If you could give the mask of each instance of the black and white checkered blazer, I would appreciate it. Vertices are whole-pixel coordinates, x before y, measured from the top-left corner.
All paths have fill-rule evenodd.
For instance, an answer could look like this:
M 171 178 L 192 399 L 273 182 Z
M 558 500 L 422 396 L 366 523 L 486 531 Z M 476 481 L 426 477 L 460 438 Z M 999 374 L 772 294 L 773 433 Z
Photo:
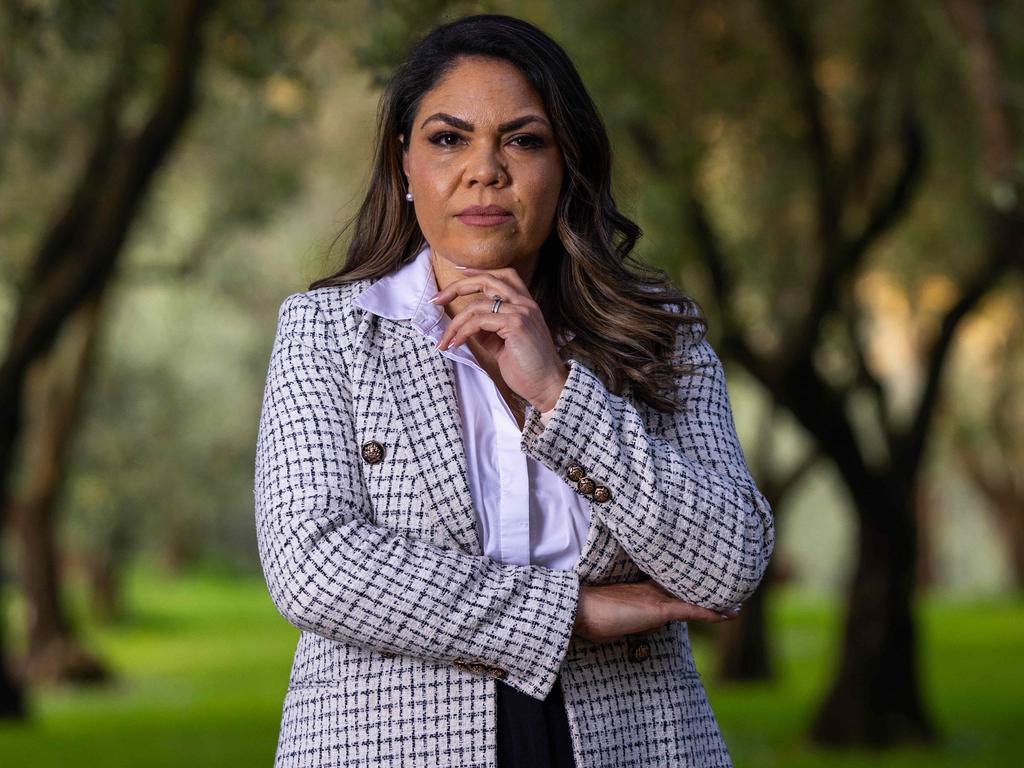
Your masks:
M 721 363 L 708 342 L 682 324 L 675 352 L 702 369 L 679 380 L 684 407 L 674 417 L 610 392 L 587 366 L 570 357 L 567 381 L 546 429 L 529 405 L 520 448 L 577 487 L 565 474 L 573 461 L 611 493 L 601 504 L 589 497 L 592 527 L 573 570 L 500 563 L 482 554 L 468 482 L 452 363 L 407 322 L 382 318 L 351 303 L 370 280 L 291 294 L 281 304 L 262 403 L 255 462 L 255 521 L 262 568 L 273 604 L 300 632 L 286 694 L 274 765 L 284 766 L 496 766 L 495 678 L 539 700 L 549 693 L 560 671 L 577 768 L 732 765 L 692 656 L 686 622 L 672 622 L 646 637 L 649 653 L 630 653 L 633 637 L 599 645 L 571 635 L 580 585 L 653 579 L 687 602 L 719 610 L 740 603 L 756 589 L 775 546 L 772 510 L 752 479 L 737 438 Z M 383 448 L 382 458 L 363 448 L 373 440 Z

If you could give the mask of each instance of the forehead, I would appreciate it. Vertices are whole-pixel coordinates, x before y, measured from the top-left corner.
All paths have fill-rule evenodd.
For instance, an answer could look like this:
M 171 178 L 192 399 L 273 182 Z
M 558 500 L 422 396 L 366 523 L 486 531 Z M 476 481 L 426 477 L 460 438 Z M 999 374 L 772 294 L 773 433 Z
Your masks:
M 528 110 L 547 116 L 540 95 L 517 67 L 503 60 L 475 56 L 459 58 L 451 69 L 422 97 L 417 116 L 442 111 L 476 122 L 501 122 Z

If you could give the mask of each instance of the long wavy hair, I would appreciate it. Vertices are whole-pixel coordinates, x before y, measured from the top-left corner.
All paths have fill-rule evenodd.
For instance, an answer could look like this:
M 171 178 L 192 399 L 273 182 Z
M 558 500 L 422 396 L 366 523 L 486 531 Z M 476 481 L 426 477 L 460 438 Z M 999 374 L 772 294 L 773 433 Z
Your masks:
M 690 372 L 689 366 L 675 364 L 673 350 L 682 325 L 698 324 L 698 339 L 706 334 L 706 322 L 698 302 L 674 288 L 664 271 L 635 260 L 631 253 L 642 232 L 639 226 L 619 211 L 611 192 L 611 150 L 604 123 L 569 56 L 553 39 L 526 21 L 503 14 L 472 15 L 437 27 L 419 41 L 389 79 L 379 101 L 374 155 L 369 187 L 358 211 L 337 236 L 355 224 L 343 268 L 310 284 L 310 289 L 381 277 L 409 262 L 426 243 L 412 207 L 406 202 L 402 155 L 410 144 L 398 142 L 399 133 L 408 136 L 423 96 L 464 56 L 485 56 L 506 61 L 519 68 L 541 97 L 563 156 L 565 171 L 552 230 L 544 243 L 529 287 L 554 337 L 575 334 L 560 353 L 584 361 L 613 393 L 621 396 L 630 385 L 634 396 L 662 413 L 676 410 L 676 376 Z

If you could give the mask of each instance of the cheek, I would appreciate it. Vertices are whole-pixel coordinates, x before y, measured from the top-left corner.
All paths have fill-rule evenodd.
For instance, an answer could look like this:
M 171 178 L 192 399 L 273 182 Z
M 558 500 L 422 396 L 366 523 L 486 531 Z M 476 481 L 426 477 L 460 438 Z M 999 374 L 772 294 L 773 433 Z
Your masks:
M 417 221 L 425 237 L 437 245 L 442 245 L 451 234 L 450 229 L 452 225 L 449 214 L 451 195 L 450 170 L 435 164 L 421 162 L 412 168 L 410 177 L 415 197 L 414 203 Z
M 425 152 L 418 152 L 415 147 L 410 153 L 409 164 L 409 172 L 411 181 L 424 189 L 436 187 L 439 179 L 446 175 L 445 163 Z
M 451 168 L 441 164 L 421 167 L 416 175 L 412 177 L 414 186 L 418 189 L 417 200 L 423 202 L 423 208 L 435 211 L 446 208 L 454 190 L 458 185 L 457 181 L 458 177 Z
M 536 169 L 528 178 L 528 195 L 535 218 L 549 218 L 553 213 L 558 201 L 563 175 L 560 167 L 543 166 Z

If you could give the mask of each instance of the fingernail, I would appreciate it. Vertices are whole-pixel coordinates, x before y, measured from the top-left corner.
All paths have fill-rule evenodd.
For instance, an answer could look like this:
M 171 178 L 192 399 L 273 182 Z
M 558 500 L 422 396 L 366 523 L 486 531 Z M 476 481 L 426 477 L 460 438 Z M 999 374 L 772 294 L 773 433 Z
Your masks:
M 723 619 L 728 619 L 733 617 L 729 614 L 725 613 L 720 613 L 720 617 Z
M 436 294 L 431 298 L 429 300 L 430 303 L 436 303 L 440 295 L 441 294 Z
M 455 268 L 458 269 L 463 270 L 467 268 L 467 267 L 459 265 L 456 265 Z

